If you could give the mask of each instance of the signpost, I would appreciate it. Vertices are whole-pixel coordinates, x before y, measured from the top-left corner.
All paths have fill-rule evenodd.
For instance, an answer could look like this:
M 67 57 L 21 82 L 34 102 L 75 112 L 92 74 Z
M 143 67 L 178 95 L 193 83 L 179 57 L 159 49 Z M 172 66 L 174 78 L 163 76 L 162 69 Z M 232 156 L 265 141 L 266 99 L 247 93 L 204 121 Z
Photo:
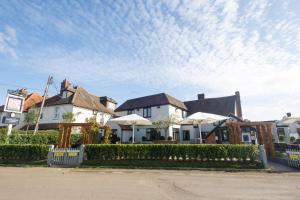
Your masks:
M 4 107 L 4 111 L 8 113 L 9 117 L 6 118 L 5 123 L 6 124 L 8 124 L 8 128 L 7 135 L 9 135 L 11 134 L 12 126 L 17 124 L 19 122 L 19 118 L 16 118 L 16 114 L 20 114 L 22 113 L 25 100 L 25 96 L 18 91 L 20 90 L 8 90 L 8 93 L 6 98 L 6 102 Z

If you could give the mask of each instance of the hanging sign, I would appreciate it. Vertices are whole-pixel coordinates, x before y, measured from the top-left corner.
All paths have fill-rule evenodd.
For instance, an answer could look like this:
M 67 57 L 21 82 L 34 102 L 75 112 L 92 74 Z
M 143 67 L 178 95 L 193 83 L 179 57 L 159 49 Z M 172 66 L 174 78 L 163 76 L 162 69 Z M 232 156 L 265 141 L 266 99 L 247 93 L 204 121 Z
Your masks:
M 23 96 L 20 96 L 12 94 L 7 94 L 6 101 L 4 109 L 5 112 L 18 113 L 22 113 L 25 99 Z

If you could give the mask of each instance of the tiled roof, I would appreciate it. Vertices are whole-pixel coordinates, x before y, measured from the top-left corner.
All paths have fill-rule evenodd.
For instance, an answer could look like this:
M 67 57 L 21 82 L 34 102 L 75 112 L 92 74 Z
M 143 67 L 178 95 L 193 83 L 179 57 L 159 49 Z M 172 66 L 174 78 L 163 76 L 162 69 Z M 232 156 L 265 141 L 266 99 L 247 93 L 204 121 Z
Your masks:
M 169 104 L 182 109 L 185 110 L 187 110 L 187 108 L 184 103 L 177 99 L 169 95 L 164 93 L 159 93 L 161 94 L 158 94 L 147 96 L 142 97 L 128 100 L 117 108 L 115 111 L 117 111 L 115 112 L 129 110 L 133 109 L 146 107 L 163 105 L 167 105 Z
M 73 94 L 65 98 L 62 98 L 60 94 L 53 96 L 45 100 L 45 106 L 51 106 L 67 104 L 71 104 L 75 106 L 84 108 L 92 110 L 95 110 L 111 114 L 114 112 L 104 106 L 100 101 L 100 97 L 91 94 L 81 87 L 77 86 L 74 90 Z M 37 105 L 38 106 L 42 105 L 41 104 L 41 103 Z
M 231 113 L 231 114 L 235 114 L 235 110 L 236 96 L 234 95 L 232 96 L 223 97 L 215 98 L 208 98 L 197 100 L 184 102 L 186 106 L 188 109 L 188 115 L 190 115 L 197 112 L 203 112 L 227 116 Z

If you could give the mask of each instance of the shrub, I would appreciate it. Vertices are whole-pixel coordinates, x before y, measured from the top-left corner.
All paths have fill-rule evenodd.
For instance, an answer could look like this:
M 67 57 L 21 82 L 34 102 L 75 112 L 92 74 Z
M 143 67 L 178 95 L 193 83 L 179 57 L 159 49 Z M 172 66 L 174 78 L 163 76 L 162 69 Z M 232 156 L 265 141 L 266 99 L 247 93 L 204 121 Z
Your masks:
M 137 144 L 133 144 L 103 145 L 92 144 L 90 145 L 86 145 L 87 160 L 124 160 L 128 159 L 139 160 L 151 159 L 160 160 L 187 160 L 218 161 L 237 160 L 243 162 L 247 160 L 254 161 L 258 158 L 258 147 L 255 145 L 216 145 L 206 144 L 196 145 L 170 144 L 151 144 L 147 145 Z
M 13 129 L 12 133 L 8 138 L 7 133 L 7 129 L 0 129 L 0 144 L 46 144 L 44 145 L 56 144 L 58 140 L 59 132 L 55 130 L 51 130 L 39 131 L 38 134 L 31 134 L 34 132 L 28 131 L 27 135 L 25 131 Z M 76 145 L 80 143 L 80 140 L 82 135 L 80 134 L 71 134 L 71 145 Z
M 46 145 L 13 145 L 9 144 L 7 145 L 0 145 L 0 160 L 4 161 L 9 160 L 15 160 L 30 161 L 43 160 L 47 158 L 48 148 L 50 148 Z
M 291 135 L 290 140 L 292 143 L 295 142 L 296 139 L 293 135 L 292 137 Z

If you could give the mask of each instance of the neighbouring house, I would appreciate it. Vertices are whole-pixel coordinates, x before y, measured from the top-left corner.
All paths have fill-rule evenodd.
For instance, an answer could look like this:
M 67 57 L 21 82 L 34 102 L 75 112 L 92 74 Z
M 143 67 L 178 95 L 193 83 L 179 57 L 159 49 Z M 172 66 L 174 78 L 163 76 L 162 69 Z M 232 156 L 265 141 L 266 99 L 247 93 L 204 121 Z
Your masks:
M 50 97 L 45 100 L 45 103 L 40 121 L 39 128 L 41 130 L 53 129 L 57 129 L 59 123 L 63 122 L 63 113 L 74 113 L 75 123 L 84 123 L 88 119 L 92 117 L 96 117 L 97 122 L 104 125 L 114 114 L 114 111 L 113 111 L 117 104 L 117 102 L 111 98 L 106 96 L 101 97 L 91 94 L 83 88 L 79 86 L 73 86 L 69 81 L 64 79 L 61 84 L 60 93 L 54 96 Z M 34 129 L 34 125 L 29 127 L 29 129 Z M 38 107 L 42 106 L 40 102 L 37 106 Z
M 222 97 L 209 98 L 205 98 L 205 94 L 198 94 L 198 98 L 196 100 L 186 101 L 184 103 L 188 110 L 187 114 L 188 116 L 197 112 L 202 112 L 215 114 L 225 116 L 231 116 L 233 120 L 242 120 L 242 109 L 240 97 L 240 93 L 237 91 L 234 95 Z M 207 138 L 207 136 L 213 132 L 217 131 L 218 136 L 215 143 L 229 143 L 228 131 L 224 123 L 218 124 L 206 124 L 201 126 L 201 134 L 203 139 Z M 181 125 L 182 139 L 181 143 L 196 143 L 200 135 L 198 125 Z
M 24 88 L 23 88 L 19 90 L 19 92 L 24 94 L 25 98 L 25 100 L 22 114 L 16 114 L 16 118 L 19 118 L 19 120 L 18 124 L 13 127 L 18 129 L 24 126 L 24 119 L 29 109 L 33 107 L 35 105 L 41 102 L 43 98 L 41 95 L 35 92 L 28 94 L 28 90 Z M 7 127 L 7 124 L 5 124 L 5 121 L 8 116 L 9 118 L 9 113 L 5 112 L 4 111 L 4 105 L 0 106 L 0 128 L 4 128 Z
M 240 97 L 240 93 L 238 92 L 239 91 L 235 92 L 235 95 L 223 97 L 211 98 L 205 98 L 205 94 L 198 94 L 198 98 L 196 100 L 188 101 L 183 102 L 186 106 L 188 110 L 188 115 L 190 115 L 197 112 L 202 112 L 216 114 L 224 116 L 229 116 L 227 115 L 232 114 L 242 119 L 243 118 L 242 114 L 242 110 Z
M 187 111 L 185 104 L 181 101 L 165 93 L 161 93 L 137 98 L 128 100 L 117 108 L 114 112 L 119 116 L 124 116 L 130 114 L 137 114 L 143 117 L 148 119 L 153 122 L 164 122 L 169 120 L 172 121 L 179 121 L 186 117 Z M 153 126 L 147 127 L 136 127 L 136 135 L 135 137 L 136 141 L 150 141 L 162 139 L 166 139 L 171 136 L 175 140 L 179 140 L 180 125 L 170 123 L 170 127 L 164 126 L 158 132 Z M 129 141 L 131 137 L 131 128 L 127 126 L 117 126 L 116 124 L 112 124 L 114 132 L 116 132 L 120 138 L 121 137 L 123 142 Z
M 288 142 L 286 143 L 294 142 L 293 139 L 295 140 L 300 139 L 300 117 L 292 117 L 290 113 L 287 113 L 287 116 L 284 116 L 283 119 L 280 120 L 275 122 L 276 128 L 274 132 L 273 133 L 275 141 L 276 142 Z
M 158 132 L 155 125 L 147 127 L 136 127 L 135 133 L 135 138 L 137 142 L 146 141 L 151 141 L 161 139 L 171 139 L 181 143 L 195 143 L 197 138 L 199 137 L 199 129 L 197 125 L 180 125 L 179 122 L 187 116 L 197 112 L 204 112 L 226 116 L 231 115 L 237 115 L 239 119 L 242 118 L 242 111 L 239 91 L 232 96 L 215 98 L 205 98 L 203 93 L 199 95 L 197 100 L 183 102 L 167 94 L 163 93 L 147 96 L 137 98 L 128 100 L 117 108 L 115 112 L 118 116 L 122 116 L 134 113 L 146 118 L 153 122 L 160 122 L 169 121 L 166 119 L 173 119 L 171 125 L 166 128 L 162 128 Z M 131 138 L 132 132 L 131 127 L 125 126 L 119 126 L 115 124 L 112 124 L 113 130 L 122 140 L 122 142 L 129 142 Z M 219 124 L 208 124 L 206 125 L 202 125 L 201 130 L 202 138 L 204 138 Z M 228 134 L 226 134 L 224 140 L 228 140 Z

